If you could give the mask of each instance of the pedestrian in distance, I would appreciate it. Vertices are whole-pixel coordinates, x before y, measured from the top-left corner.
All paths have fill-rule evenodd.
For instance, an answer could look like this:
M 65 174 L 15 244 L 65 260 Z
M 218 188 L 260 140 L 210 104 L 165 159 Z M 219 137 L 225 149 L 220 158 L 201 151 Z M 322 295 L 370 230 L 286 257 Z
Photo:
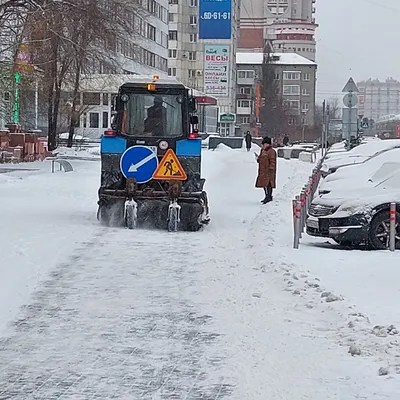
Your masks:
M 271 138 L 265 137 L 262 142 L 262 146 L 260 154 L 257 156 L 258 168 L 258 174 L 256 182 L 256 188 L 262 188 L 265 193 L 265 198 L 260 202 L 263 204 L 267 204 L 273 200 L 272 194 L 275 187 L 276 189 L 277 156 L 276 152 L 272 146 Z
M 285 135 L 283 139 L 283 146 L 286 147 L 289 145 L 289 139 L 288 135 Z
M 250 131 L 247 131 L 246 136 L 245 134 L 245 138 L 246 148 L 248 152 L 250 151 L 252 143 L 252 137 Z

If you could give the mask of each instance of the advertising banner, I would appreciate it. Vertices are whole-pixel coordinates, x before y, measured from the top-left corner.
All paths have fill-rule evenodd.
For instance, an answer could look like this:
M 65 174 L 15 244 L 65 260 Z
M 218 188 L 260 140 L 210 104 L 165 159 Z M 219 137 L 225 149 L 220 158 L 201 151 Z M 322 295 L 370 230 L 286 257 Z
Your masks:
M 231 39 L 232 31 L 232 21 L 231 17 L 232 11 L 232 0 L 200 0 L 199 5 L 199 39 Z
M 227 45 L 205 45 L 204 54 L 204 89 L 205 93 L 210 95 L 227 97 L 229 94 L 229 73 L 230 47 Z

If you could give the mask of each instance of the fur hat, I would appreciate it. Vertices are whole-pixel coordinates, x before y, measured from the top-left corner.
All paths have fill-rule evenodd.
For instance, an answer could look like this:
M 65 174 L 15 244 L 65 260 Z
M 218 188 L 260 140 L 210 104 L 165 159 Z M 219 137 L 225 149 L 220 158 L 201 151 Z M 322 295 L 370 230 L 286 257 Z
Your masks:
M 262 142 L 262 144 L 267 144 L 271 145 L 272 143 L 272 142 L 271 138 L 267 137 L 265 137 Z

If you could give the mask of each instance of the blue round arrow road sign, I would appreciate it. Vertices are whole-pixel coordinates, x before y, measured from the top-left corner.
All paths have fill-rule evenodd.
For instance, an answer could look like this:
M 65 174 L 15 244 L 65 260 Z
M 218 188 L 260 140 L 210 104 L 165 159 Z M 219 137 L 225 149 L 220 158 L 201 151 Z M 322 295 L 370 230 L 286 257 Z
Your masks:
M 135 178 L 138 184 L 149 182 L 151 180 L 154 173 L 158 166 L 158 160 L 156 152 L 151 148 L 144 146 L 134 146 L 127 149 L 123 154 L 120 161 L 120 166 L 122 174 L 128 179 Z

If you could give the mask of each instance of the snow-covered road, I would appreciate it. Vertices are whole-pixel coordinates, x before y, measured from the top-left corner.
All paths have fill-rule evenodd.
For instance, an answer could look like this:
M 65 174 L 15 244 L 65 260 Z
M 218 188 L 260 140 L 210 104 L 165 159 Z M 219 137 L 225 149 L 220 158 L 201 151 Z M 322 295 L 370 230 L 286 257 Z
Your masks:
M 253 187 L 257 167 L 252 153 L 223 148 L 204 153 L 204 168 L 210 200 L 212 223 L 204 232 L 170 234 L 159 231 L 108 229 L 99 226 L 95 219 L 99 163 L 75 161 L 76 173 L 50 175 L 46 169 L 14 182 L 2 182 L 0 206 L 8 209 L 6 234 L 1 236 L 2 255 L 1 282 L 8 281 L 0 295 L 0 399 L 27 400 L 153 399 L 312 400 L 397 399 L 400 388 L 398 380 L 378 377 L 377 370 L 381 365 L 376 357 L 354 358 L 347 354 L 347 343 L 358 334 L 342 330 L 350 313 L 357 313 L 342 302 L 330 303 L 321 302 L 322 284 L 298 263 L 291 247 L 290 201 L 306 180 L 312 166 L 295 161 L 278 160 L 278 188 L 274 203 L 263 206 L 257 204 L 263 195 Z M 308 263 L 317 262 L 310 256 Z

